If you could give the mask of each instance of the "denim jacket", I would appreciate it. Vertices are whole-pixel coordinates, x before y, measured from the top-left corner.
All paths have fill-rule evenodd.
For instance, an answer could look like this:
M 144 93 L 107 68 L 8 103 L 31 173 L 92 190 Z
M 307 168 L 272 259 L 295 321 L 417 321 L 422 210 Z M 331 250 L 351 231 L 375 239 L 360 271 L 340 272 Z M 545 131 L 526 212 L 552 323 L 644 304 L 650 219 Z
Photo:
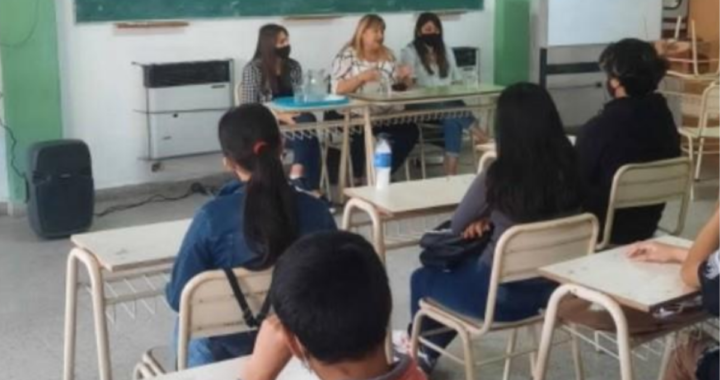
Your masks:
M 174 264 L 171 280 L 166 289 L 166 297 L 169 304 L 175 311 L 179 310 L 181 294 L 186 284 L 195 276 L 205 271 L 246 266 L 257 257 L 255 253 L 250 251 L 243 233 L 244 185 L 238 181 L 232 181 L 223 187 L 217 197 L 204 205 L 195 215 Z M 297 192 L 297 202 L 300 236 L 316 232 L 337 229 L 334 219 L 323 202 L 305 193 Z

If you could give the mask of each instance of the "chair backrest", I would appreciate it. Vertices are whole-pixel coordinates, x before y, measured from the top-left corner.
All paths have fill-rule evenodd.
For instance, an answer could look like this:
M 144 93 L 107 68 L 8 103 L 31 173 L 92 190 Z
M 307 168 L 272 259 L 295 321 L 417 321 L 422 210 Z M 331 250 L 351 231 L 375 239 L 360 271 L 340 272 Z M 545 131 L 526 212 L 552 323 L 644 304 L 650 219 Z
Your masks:
M 700 136 L 703 136 L 705 129 L 709 127 L 710 120 L 717 120 L 720 116 L 720 83 L 714 82 L 707 87 L 703 93 L 700 111 L 699 127 L 699 131 Z M 717 128 L 716 124 L 715 128 Z
M 621 209 L 665 204 L 669 202 L 677 200 L 681 201 L 681 206 L 675 230 L 670 233 L 676 235 L 683 231 L 690 196 L 692 167 L 690 159 L 685 157 L 639 164 L 631 164 L 623 166 L 616 172 L 611 190 L 603 233 L 603 239 L 596 249 L 603 249 L 610 244 L 615 215 L 616 211 Z
M 178 370 L 186 369 L 187 364 L 187 351 L 189 339 L 224 335 L 254 330 L 246 324 L 242 313 L 225 274 L 222 270 L 203 272 L 193 278 L 184 288 L 181 297 L 178 336 Z M 243 269 L 235 269 L 234 271 L 241 289 L 250 307 L 255 313 L 259 311 L 268 294 L 272 278 L 272 270 L 254 272 Z
M 534 223 L 517 225 L 506 231 L 501 237 L 495 249 L 492 273 L 486 308 L 485 325 L 489 327 L 492 323 L 495 309 L 498 287 L 504 283 L 530 279 L 539 276 L 538 269 L 544 267 L 588 255 L 593 253 L 598 235 L 598 221 L 594 215 L 586 213 L 569 217 Z
M 497 153 L 494 151 L 490 151 L 483 154 L 483 155 L 480 160 L 478 166 L 478 174 L 484 173 L 490 166 L 493 162 L 497 160 Z

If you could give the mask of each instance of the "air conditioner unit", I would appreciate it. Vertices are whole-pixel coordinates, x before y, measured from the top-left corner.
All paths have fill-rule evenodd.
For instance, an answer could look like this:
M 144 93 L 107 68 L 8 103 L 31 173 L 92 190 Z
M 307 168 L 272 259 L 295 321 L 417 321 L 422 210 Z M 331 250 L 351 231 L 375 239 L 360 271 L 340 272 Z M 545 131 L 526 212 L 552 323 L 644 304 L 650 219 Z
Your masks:
M 232 60 L 209 61 L 170 63 L 142 65 L 146 104 L 143 111 L 146 117 L 148 133 L 148 159 L 154 160 L 220 151 L 217 133 L 218 122 L 223 115 L 233 104 L 233 89 Z

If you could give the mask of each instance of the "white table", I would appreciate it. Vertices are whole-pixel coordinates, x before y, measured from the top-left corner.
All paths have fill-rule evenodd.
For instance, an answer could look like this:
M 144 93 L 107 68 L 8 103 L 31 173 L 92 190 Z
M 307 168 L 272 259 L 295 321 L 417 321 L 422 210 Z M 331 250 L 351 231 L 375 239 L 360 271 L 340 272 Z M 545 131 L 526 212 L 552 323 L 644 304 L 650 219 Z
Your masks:
M 540 273 L 545 277 L 561 283 L 570 283 L 582 286 L 605 294 L 611 297 L 620 304 L 644 312 L 653 312 L 664 306 L 696 296 L 699 291 L 685 285 L 680 276 L 681 264 L 669 264 L 647 263 L 634 261 L 627 257 L 627 247 L 621 247 L 578 259 L 546 267 L 540 269 Z M 691 246 L 692 242 L 688 240 L 670 236 L 663 236 L 655 240 L 663 243 L 686 248 Z
M 627 257 L 628 246 L 624 246 L 585 257 L 545 267 L 539 269 L 540 275 L 564 284 L 555 291 L 549 302 L 538 360 L 537 374 L 543 374 L 537 379 L 543 379 L 546 368 L 552 337 L 556 322 L 559 303 L 562 298 L 571 294 L 596 304 L 608 311 L 616 325 L 618 352 L 623 380 L 633 380 L 631 353 L 632 347 L 627 323 L 621 305 L 644 312 L 653 312 L 661 308 L 698 295 L 698 290 L 687 286 L 681 281 L 679 264 L 668 264 L 646 263 L 634 261 Z M 689 249 L 693 242 L 668 235 L 654 240 L 660 242 Z M 670 335 L 661 364 L 661 378 L 674 341 Z M 572 329 L 571 333 L 579 334 Z
M 243 366 L 248 357 L 241 358 L 194 368 L 153 378 L 157 380 L 241 380 L 240 376 Z M 279 376 L 277 380 L 317 380 L 319 379 L 307 370 L 303 368 L 299 360 L 293 359 Z
M 346 205 L 343 217 L 343 229 L 347 230 L 358 225 L 353 222 L 353 214 L 357 212 L 363 212 L 369 217 L 372 228 L 372 238 L 376 250 L 384 261 L 387 249 L 394 249 L 416 244 L 424 231 L 420 231 L 416 234 L 411 234 L 407 237 L 399 237 L 396 242 L 387 245 L 384 228 L 385 223 L 390 220 L 398 220 L 452 212 L 460 202 L 477 176 L 475 174 L 463 175 L 397 183 L 391 184 L 387 189 L 379 190 L 372 186 L 345 189 L 346 195 L 351 198 Z
M 64 364 L 63 380 L 70 380 L 74 378 L 74 372 L 76 348 L 77 300 L 78 291 L 85 285 L 78 280 L 78 263 L 84 265 L 90 279 L 89 290 L 91 294 L 98 359 L 99 379 L 108 380 L 112 378 L 110 351 L 105 308 L 160 296 L 164 294 L 164 284 L 191 220 L 177 221 L 74 235 L 71 240 L 75 246 L 69 253 L 67 265 Z M 113 284 L 122 284 L 131 291 L 120 294 L 114 291 Z M 146 285 L 143 289 L 133 286 L 130 281 L 140 279 Z M 159 278 L 161 285 L 154 285 L 153 279 Z

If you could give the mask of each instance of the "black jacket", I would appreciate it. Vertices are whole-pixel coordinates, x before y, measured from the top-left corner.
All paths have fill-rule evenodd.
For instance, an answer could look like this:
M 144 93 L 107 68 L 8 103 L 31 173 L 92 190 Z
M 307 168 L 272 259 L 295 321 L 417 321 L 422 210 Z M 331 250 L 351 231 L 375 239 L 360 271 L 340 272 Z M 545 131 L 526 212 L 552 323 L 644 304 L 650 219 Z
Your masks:
M 626 164 L 647 162 L 678 157 L 681 155 L 680 138 L 671 112 L 664 97 L 658 93 L 642 97 L 631 97 L 615 99 L 608 103 L 600 114 L 589 121 L 581 130 L 576 145 L 581 176 L 585 184 L 586 196 L 585 209 L 599 217 L 602 227 L 604 224 L 613 179 L 617 170 Z M 625 244 L 652 237 L 656 230 L 665 205 L 620 210 L 616 212 L 611 242 L 615 244 Z

